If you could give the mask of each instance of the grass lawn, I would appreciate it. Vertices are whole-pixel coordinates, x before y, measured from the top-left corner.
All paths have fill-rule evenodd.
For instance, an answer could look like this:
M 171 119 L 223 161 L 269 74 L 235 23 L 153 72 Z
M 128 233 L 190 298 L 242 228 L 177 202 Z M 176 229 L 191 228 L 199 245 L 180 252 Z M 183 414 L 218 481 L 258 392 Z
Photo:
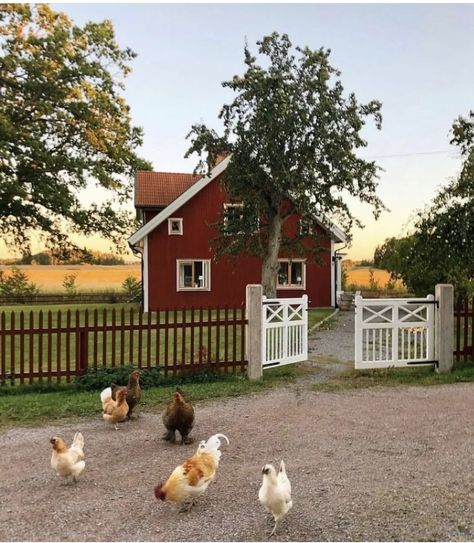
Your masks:
M 435 373 L 433 369 L 427 366 L 423 367 L 397 368 L 392 367 L 383 369 L 365 370 L 357 370 L 351 369 L 324 383 L 312 385 L 313 390 L 326 391 L 338 391 L 350 389 L 356 389 L 385 386 L 383 387 L 410 386 L 427 386 L 465 382 L 474 382 L 474 362 L 470 361 L 466 362 L 459 362 L 455 364 L 454 368 L 450 373 L 442 374 Z M 328 359 L 327 363 L 332 363 Z
M 101 406 L 98 391 L 86 392 L 69 389 L 65 385 L 64 390 L 57 392 L 35 392 L 22 394 L 0 395 L 0 431 L 13 426 L 31 426 L 59 420 L 90 416 L 101 418 Z M 193 383 L 181 386 L 193 402 L 214 398 L 247 394 L 279 386 L 284 386 L 307 372 L 306 368 L 298 363 L 265 371 L 261 381 L 250 381 L 244 377 L 230 375 L 225 380 L 208 383 Z M 141 411 L 148 411 L 161 410 L 169 400 L 175 386 L 162 386 L 142 390 Z
M 330 315 L 335 312 L 335 308 L 331 307 L 325 308 L 310 308 L 308 311 L 308 330 L 309 330 L 318 323 Z

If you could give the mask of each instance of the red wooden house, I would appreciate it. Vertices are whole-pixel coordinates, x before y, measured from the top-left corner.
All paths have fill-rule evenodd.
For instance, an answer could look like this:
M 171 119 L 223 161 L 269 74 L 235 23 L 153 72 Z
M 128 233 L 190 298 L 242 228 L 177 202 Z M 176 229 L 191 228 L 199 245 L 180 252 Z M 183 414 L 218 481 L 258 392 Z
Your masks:
M 223 207 L 235 205 L 230 203 L 220 182 L 231 157 L 227 157 L 215 166 L 207 177 L 198 177 L 190 174 L 138 171 L 135 180 L 135 207 L 144 225 L 127 240 L 133 250 L 142 253 L 143 307 L 144 311 L 173 307 L 181 308 L 232 305 L 244 302 L 246 285 L 260 283 L 261 277 L 261 260 L 253 256 L 243 255 L 232 264 L 224 259 L 214 260 L 209 241 L 217 235 L 211 224 L 217 222 Z M 335 249 L 337 243 L 345 243 L 344 234 L 336 227 L 327 228 L 321 223 L 318 227 L 323 236 L 322 262 L 318 264 L 299 258 L 281 258 L 277 289 L 277 297 L 298 297 L 307 293 L 311 307 L 335 306 L 340 279 Z M 299 219 L 295 216 L 286 221 L 284 226 L 288 232 L 298 227 Z

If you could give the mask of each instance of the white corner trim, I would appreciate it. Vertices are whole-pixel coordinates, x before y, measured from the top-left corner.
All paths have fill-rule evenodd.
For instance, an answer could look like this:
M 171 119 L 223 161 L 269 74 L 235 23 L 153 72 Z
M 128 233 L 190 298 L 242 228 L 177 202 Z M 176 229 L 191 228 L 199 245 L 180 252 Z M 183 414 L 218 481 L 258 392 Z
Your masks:
M 331 307 L 335 307 L 336 303 L 335 288 L 336 288 L 335 281 L 335 266 L 336 266 L 334 258 L 335 256 L 335 240 L 331 239 L 330 262 L 330 268 L 331 278 L 330 282 L 331 294 Z
M 148 313 L 149 298 L 148 285 L 148 269 L 149 265 L 148 258 L 148 236 L 144 238 L 144 249 L 142 259 L 143 257 L 143 312 Z
M 202 178 L 194 184 L 177 198 L 163 210 L 154 217 L 149 222 L 144 225 L 128 239 L 128 243 L 133 245 L 142 239 L 168 218 L 172 216 L 174 212 L 187 202 L 205 187 L 225 170 L 231 158 L 231 155 L 227 157 L 214 168 L 208 176 Z

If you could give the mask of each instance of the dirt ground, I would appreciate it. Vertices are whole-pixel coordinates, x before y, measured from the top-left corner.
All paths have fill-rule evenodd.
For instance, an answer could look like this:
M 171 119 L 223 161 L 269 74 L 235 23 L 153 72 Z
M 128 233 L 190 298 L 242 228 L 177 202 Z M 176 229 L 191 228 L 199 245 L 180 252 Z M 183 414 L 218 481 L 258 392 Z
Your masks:
M 172 505 L 156 501 L 152 487 L 167 477 L 175 466 L 193 453 L 197 445 L 172 445 L 160 440 L 163 430 L 159 413 L 143 412 L 137 421 L 125 423 L 118 432 L 103 422 L 98 411 L 97 418 L 32 429 L 14 429 L 0 433 L 0 540 L 175 541 L 266 541 L 272 526 L 257 498 L 263 464 L 284 459 L 293 488 L 293 508 L 278 529 L 276 541 L 345 540 L 474 540 L 474 384 L 463 384 L 425 388 L 372 389 L 332 393 L 310 392 L 306 382 L 256 395 L 201 403 L 196 406 L 196 426 L 192 433 L 197 441 L 221 431 L 231 439 L 223 453 L 216 479 L 192 511 L 180 515 Z M 86 468 L 77 485 L 66 485 L 50 469 L 50 436 L 61 435 L 70 440 L 77 429 L 85 435 Z

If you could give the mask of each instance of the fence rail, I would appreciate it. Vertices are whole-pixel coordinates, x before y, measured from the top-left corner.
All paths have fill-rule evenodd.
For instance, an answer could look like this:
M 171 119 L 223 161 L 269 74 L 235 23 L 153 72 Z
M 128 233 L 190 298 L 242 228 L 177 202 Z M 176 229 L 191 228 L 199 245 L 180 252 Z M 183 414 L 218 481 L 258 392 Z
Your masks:
M 187 310 L 165 309 L 144 314 L 133 309 L 80 311 L 14 312 L 0 313 L 0 382 L 31 383 L 38 379 L 58 382 L 82 375 L 89 369 L 122 366 L 129 363 L 139 368 L 162 367 L 165 376 L 205 369 L 221 368 L 225 371 L 244 371 L 247 363 L 245 359 L 245 312 L 243 307 L 226 307 L 220 308 L 191 308 Z
M 454 306 L 455 332 L 455 344 L 454 355 L 456 361 L 467 360 L 474 360 L 474 298 L 464 297 L 466 298 L 458 298 Z

